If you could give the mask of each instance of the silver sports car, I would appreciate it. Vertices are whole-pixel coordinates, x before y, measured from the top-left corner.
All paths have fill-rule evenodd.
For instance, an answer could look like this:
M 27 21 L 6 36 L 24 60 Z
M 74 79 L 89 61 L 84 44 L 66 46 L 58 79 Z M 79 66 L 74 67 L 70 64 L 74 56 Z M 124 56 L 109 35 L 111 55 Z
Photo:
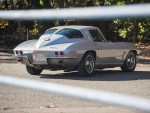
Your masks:
M 74 70 L 78 70 L 80 74 L 80 76 L 90 76 L 94 75 L 95 69 L 100 69 L 116 67 L 121 67 L 122 71 L 131 72 L 135 70 L 137 58 L 136 57 L 140 52 L 133 44 L 125 42 L 117 42 L 113 43 L 111 42 L 107 42 L 100 30 L 96 27 L 90 26 L 61 26 L 57 27 L 54 27 L 47 30 L 46 31 L 38 40 L 30 40 L 22 43 L 17 46 L 14 50 L 15 55 L 18 59 L 18 61 L 26 65 L 26 68 L 29 74 L 35 75 L 40 74 L 44 69 L 59 70 L 70 71 Z

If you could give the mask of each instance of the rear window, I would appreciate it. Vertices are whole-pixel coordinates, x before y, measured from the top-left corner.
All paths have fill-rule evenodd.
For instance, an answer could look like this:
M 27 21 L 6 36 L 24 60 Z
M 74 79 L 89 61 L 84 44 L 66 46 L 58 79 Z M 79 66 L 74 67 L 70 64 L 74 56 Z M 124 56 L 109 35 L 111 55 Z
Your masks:
M 56 34 L 63 35 L 70 39 L 77 38 L 84 38 L 84 37 L 81 32 L 75 29 L 72 29 L 67 28 L 63 29 L 56 33 Z
M 52 34 L 58 29 L 49 29 L 43 34 Z

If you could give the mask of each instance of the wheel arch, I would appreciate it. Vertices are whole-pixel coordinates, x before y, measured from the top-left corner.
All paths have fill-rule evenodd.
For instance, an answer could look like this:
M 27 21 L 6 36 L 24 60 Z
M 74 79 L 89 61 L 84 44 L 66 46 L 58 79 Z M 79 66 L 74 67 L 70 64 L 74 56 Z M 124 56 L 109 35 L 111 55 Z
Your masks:
M 135 55 L 139 54 L 137 52 L 137 50 L 131 50 L 127 53 L 131 52 L 135 53 Z
M 88 53 L 92 53 L 94 56 L 96 61 L 96 57 L 97 55 L 95 50 L 89 50 L 85 52 L 82 58 Z
M 129 50 L 126 54 L 124 58 L 124 59 L 123 63 L 125 61 L 129 53 L 132 52 L 135 54 L 136 57 L 138 53 L 137 50 Z
M 87 53 L 92 53 L 94 56 L 96 61 L 96 57 L 97 55 L 95 50 L 89 50 L 85 52 L 81 58 L 79 63 L 78 66 Z

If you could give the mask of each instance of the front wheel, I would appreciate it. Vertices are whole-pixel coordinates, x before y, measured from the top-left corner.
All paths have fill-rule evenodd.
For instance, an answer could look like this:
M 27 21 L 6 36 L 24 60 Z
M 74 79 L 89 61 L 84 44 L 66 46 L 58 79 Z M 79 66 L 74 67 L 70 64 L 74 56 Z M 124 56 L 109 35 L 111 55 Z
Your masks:
M 91 53 L 87 53 L 82 59 L 79 65 L 78 69 L 80 76 L 89 76 L 87 77 L 94 75 L 95 73 L 95 58 L 93 54 Z
M 125 61 L 122 67 L 121 66 L 122 71 L 129 72 L 133 72 L 135 70 L 137 58 L 136 60 L 136 54 L 134 52 L 130 51 L 127 56 Z
M 44 70 L 42 69 L 38 69 L 34 67 L 27 65 L 26 64 L 26 69 L 29 74 L 34 75 L 38 75 Z

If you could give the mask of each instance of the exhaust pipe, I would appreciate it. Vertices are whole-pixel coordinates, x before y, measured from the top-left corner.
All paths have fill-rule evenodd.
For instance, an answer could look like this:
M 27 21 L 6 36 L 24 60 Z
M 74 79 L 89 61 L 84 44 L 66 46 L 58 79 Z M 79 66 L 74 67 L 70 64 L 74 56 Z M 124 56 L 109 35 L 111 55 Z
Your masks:
M 63 60 L 59 60 L 58 64 L 59 62 L 59 64 L 63 64 Z
M 18 62 L 23 62 L 22 59 L 19 59 Z

